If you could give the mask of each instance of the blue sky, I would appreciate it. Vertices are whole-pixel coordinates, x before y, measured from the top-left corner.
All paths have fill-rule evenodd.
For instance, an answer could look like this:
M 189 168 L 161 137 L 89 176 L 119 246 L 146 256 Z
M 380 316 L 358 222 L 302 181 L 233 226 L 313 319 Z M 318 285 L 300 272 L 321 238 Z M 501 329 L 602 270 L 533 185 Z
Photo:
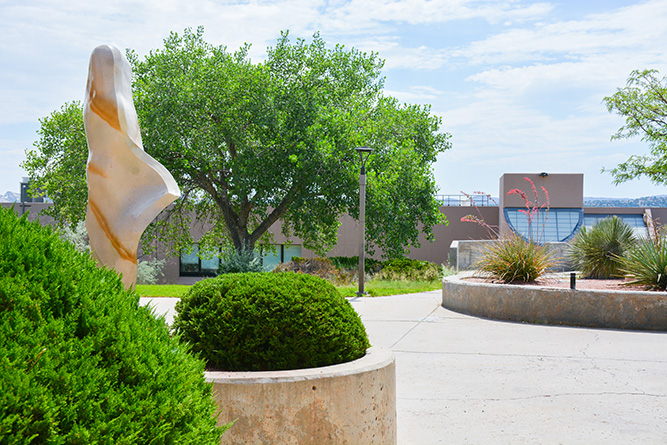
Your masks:
M 262 0 L 252 1 L 172 0 L 122 1 L 44 0 L 0 1 L 0 98 L 0 192 L 15 191 L 24 172 L 18 165 L 36 138 L 39 121 L 67 101 L 82 99 L 91 49 L 105 43 L 136 50 L 141 56 L 160 46 L 169 32 L 204 25 L 206 41 L 235 49 L 246 42 L 252 44 L 251 58 L 262 61 L 267 47 L 273 45 L 282 30 L 289 30 L 292 37 L 309 37 L 318 30 L 327 42 L 379 53 L 385 59 L 386 93 L 404 102 L 430 104 L 433 112 L 443 118 L 442 129 L 452 134 L 452 149 L 442 154 L 433 168 L 441 194 L 481 191 L 497 194 L 499 177 L 506 172 L 584 172 L 585 196 L 636 197 L 667 193 L 667 188 L 640 179 L 615 187 L 602 167 L 611 168 L 634 154 L 648 153 L 648 146 L 639 139 L 610 141 L 610 137 L 623 123 L 623 118 L 607 112 L 601 100 L 623 86 L 632 69 L 654 68 L 667 75 L 667 0 L 630 1 L 598 0 L 547 1 L 507 0 L 329 0 Z

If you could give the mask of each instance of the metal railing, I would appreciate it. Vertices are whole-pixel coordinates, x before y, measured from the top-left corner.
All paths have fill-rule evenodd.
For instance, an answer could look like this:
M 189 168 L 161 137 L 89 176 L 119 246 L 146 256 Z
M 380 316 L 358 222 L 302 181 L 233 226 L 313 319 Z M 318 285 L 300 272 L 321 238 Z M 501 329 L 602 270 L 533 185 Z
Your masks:
M 441 206 L 451 206 L 455 207 L 462 206 L 476 206 L 480 207 L 489 206 L 498 206 L 497 200 L 486 195 L 476 194 L 467 196 L 463 194 L 459 194 L 457 195 L 437 195 L 436 198 L 439 202 Z

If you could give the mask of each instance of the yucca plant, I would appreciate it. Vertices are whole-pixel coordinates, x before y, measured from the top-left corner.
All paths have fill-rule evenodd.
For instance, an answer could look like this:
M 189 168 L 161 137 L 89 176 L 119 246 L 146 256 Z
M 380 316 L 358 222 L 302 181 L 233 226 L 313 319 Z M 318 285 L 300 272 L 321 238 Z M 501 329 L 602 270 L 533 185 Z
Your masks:
M 532 241 L 528 241 L 515 234 L 513 234 L 505 238 L 493 242 L 483 248 L 481 259 L 477 263 L 477 267 L 480 272 L 507 283 L 518 282 L 530 282 L 536 280 L 545 273 L 548 268 L 557 264 L 548 245 L 540 245 Z
M 651 289 L 662 290 L 667 290 L 667 241 L 663 235 L 649 238 L 641 238 L 627 253 L 625 258 L 620 259 L 622 273 L 631 280 L 626 284 L 637 284 L 646 286 Z
M 601 279 L 617 277 L 623 275 L 621 268 L 621 259 L 627 250 L 633 246 L 636 241 L 632 228 L 620 218 L 614 216 L 597 222 L 589 231 L 583 228 L 576 235 L 570 246 L 569 257 L 576 269 L 580 270 L 584 277 Z

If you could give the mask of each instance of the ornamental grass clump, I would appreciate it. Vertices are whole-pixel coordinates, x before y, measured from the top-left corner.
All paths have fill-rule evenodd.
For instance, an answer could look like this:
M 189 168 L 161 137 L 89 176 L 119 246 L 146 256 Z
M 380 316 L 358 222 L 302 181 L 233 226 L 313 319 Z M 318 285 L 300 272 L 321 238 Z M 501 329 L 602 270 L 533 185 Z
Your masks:
M 481 273 L 506 283 L 521 282 L 531 282 L 536 280 L 545 273 L 548 268 L 553 266 L 557 263 L 553 258 L 548 245 L 539 245 L 531 241 L 527 241 L 518 235 L 512 234 L 506 238 L 492 242 L 482 248 L 482 255 L 476 266 Z
M 525 215 L 528 223 L 528 233 L 522 235 L 512 232 L 507 236 L 500 239 L 497 227 L 488 225 L 482 218 L 474 215 L 467 215 L 461 218 L 461 222 L 473 222 L 486 228 L 492 237 L 498 238 L 480 248 L 481 257 L 476 264 L 478 271 L 483 274 L 506 283 L 521 282 L 531 282 L 537 280 L 550 268 L 557 265 L 558 261 L 554 256 L 549 246 L 541 243 L 544 238 L 545 226 L 550 208 L 550 201 L 549 194 L 545 187 L 541 187 L 545 200 L 540 204 L 538 189 L 529 177 L 523 178 L 530 184 L 534 200 L 529 199 L 527 194 L 519 189 L 511 189 L 506 195 L 517 195 L 523 200 L 525 208 L 518 211 Z M 473 196 L 466 194 L 479 213 Z M 483 195 L 490 199 L 490 195 L 485 195 L 480 192 L 475 192 L 476 195 Z
M 587 278 L 605 279 L 622 276 L 623 263 L 622 258 L 628 249 L 632 247 L 636 241 L 633 230 L 630 226 L 621 219 L 614 216 L 597 222 L 590 231 L 583 227 L 577 234 L 571 244 L 569 254 L 570 259 L 576 269 L 580 271 Z
M 339 294 L 335 287 L 323 279 L 311 275 L 283 272 L 279 273 L 251 273 L 224 275 L 198 282 L 176 306 L 177 314 L 173 326 L 183 341 L 187 343 L 206 360 L 208 368 L 229 371 L 258 371 L 312 368 L 348 362 L 364 356 L 370 345 L 361 320 L 348 301 Z
M 663 234 L 658 236 L 639 239 L 627 252 L 625 257 L 620 259 L 620 270 L 629 280 L 626 284 L 631 285 L 637 284 L 645 286 L 650 289 L 659 290 L 667 290 L 667 240 Z
M 49 228 L 16 216 L 12 210 L 0 209 L 0 444 L 78 444 L 101 443 L 126 444 L 149 443 L 171 444 L 182 443 L 219 444 L 222 430 L 216 427 L 215 410 L 209 386 L 203 379 L 204 363 L 190 354 L 187 347 L 172 337 L 163 319 L 157 319 L 149 308 L 138 306 L 139 295 L 125 289 L 115 271 L 99 268 L 89 254 L 77 251 L 72 243 L 62 240 Z

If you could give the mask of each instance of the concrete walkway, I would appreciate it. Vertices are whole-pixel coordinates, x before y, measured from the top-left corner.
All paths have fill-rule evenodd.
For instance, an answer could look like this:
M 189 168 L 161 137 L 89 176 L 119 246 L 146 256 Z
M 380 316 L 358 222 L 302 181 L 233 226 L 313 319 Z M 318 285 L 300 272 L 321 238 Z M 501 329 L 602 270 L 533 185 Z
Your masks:
M 441 291 L 398 296 L 352 299 L 352 304 L 362 317 L 372 344 L 393 349 L 397 362 L 398 444 L 428 444 L 449 443 L 492 444 L 541 443 L 588 444 L 667 443 L 667 333 L 658 333 L 541 326 L 491 321 L 454 313 L 440 306 Z M 157 313 L 166 314 L 167 322 L 171 321 L 175 299 L 153 299 Z

